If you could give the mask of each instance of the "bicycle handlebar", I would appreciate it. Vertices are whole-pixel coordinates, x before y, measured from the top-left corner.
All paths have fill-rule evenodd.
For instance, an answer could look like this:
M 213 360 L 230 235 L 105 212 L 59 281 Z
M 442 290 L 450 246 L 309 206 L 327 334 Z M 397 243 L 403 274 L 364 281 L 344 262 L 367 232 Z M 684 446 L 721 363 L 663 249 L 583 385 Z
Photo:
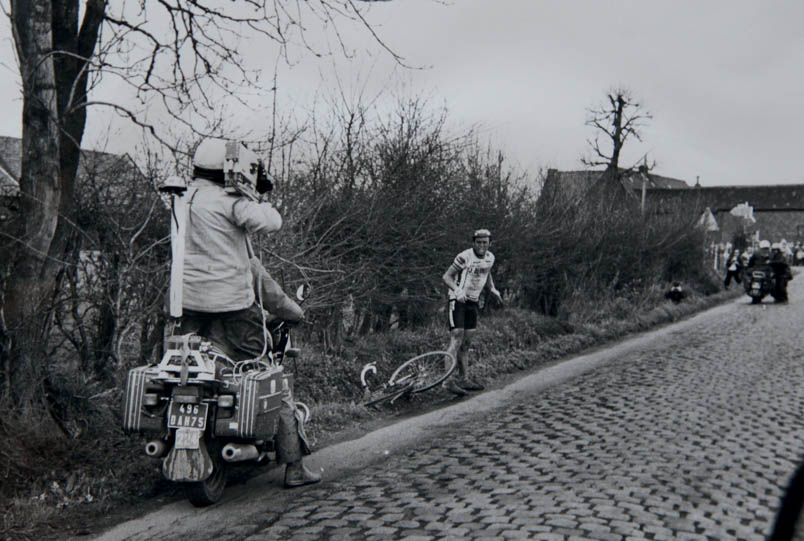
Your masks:
M 376 363 L 372 362 L 365 365 L 362 370 L 360 375 L 360 379 L 363 387 L 366 388 L 368 387 L 365 377 L 368 372 L 371 372 L 376 375 L 377 371 L 376 367 Z

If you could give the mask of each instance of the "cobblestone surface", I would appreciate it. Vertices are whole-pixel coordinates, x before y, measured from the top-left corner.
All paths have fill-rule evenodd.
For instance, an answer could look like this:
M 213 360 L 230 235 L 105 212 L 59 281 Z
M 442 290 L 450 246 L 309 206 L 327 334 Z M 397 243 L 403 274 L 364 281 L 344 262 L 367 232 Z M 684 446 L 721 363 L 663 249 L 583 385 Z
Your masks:
M 446 540 L 451 539 L 626 540 L 762 540 L 768 533 L 783 489 L 804 449 L 804 340 L 800 337 L 804 313 L 804 286 L 792 282 L 790 304 L 753 306 L 741 301 L 722 313 L 722 317 L 661 336 L 650 344 L 570 380 L 534 394 L 522 394 L 514 404 L 441 430 L 415 449 L 394 453 L 356 473 L 287 494 L 283 512 L 268 506 L 233 529 L 200 533 L 195 539 L 244 539 L 251 541 L 286 539 Z
M 365 469 L 361 474 L 306 491 L 288 505 L 288 511 L 255 529 L 247 540 L 282 539 L 513 539 L 615 540 L 628 539 L 763 539 L 769 530 L 783 487 L 803 449 L 804 347 L 800 332 L 804 315 L 800 301 L 789 305 L 735 306 L 722 319 L 669 336 L 636 353 L 534 396 L 522 396 L 520 403 L 436 434 L 426 446 Z

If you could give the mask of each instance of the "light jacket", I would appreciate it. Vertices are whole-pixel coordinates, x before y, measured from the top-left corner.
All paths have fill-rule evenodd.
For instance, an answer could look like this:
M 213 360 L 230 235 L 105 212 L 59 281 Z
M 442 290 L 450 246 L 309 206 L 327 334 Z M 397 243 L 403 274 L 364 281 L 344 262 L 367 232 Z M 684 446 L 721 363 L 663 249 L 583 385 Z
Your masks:
M 270 233 L 279 230 L 282 224 L 281 215 L 268 203 L 258 203 L 241 196 L 227 194 L 221 186 L 207 180 L 195 179 L 185 196 L 188 202 L 188 215 L 185 242 L 185 254 L 183 288 L 183 308 L 212 313 L 233 311 L 250 307 L 255 299 L 247 245 L 247 234 L 252 233 Z

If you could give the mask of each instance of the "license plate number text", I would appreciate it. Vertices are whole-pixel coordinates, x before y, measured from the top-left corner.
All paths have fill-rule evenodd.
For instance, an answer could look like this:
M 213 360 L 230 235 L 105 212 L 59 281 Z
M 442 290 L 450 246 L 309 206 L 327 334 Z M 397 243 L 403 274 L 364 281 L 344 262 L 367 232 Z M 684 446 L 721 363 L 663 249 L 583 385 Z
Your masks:
M 204 403 L 200 404 L 179 404 L 171 401 L 167 423 L 169 428 L 193 428 L 202 430 L 205 429 L 208 410 L 208 404 Z

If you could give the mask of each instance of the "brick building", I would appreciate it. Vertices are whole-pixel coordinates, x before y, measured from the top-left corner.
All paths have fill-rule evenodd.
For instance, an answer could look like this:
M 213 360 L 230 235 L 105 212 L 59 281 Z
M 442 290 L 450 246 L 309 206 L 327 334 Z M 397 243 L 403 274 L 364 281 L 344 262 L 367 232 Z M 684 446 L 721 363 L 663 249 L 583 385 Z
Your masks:
M 718 231 L 712 235 L 715 242 L 729 242 L 738 234 L 754 235 L 759 234 L 759 238 L 774 241 L 784 239 L 791 242 L 804 241 L 804 184 L 780 185 L 722 186 L 703 187 L 699 185 L 691 186 L 685 181 L 653 174 L 643 169 L 626 175 L 620 181 L 624 191 L 633 195 L 632 201 L 638 202 L 637 208 L 644 208 L 645 212 L 674 213 L 693 221 L 700 217 L 709 209 L 718 225 Z M 549 169 L 542 193 L 554 202 L 562 204 L 575 204 L 594 192 L 590 190 L 601 177 L 603 171 L 571 171 L 565 172 Z M 730 211 L 738 205 L 746 203 L 753 208 L 754 224 L 730 215 Z
M 661 212 L 682 208 L 699 215 L 709 208 L 717 223 L 719 228 L 714 240 L 720 242 L 732 241 L 737 234 L 756 235 L 761 239 L 776 241 L 784 239 L 791 242 L 804 241 L 804 184 L 772 185 L 694 187 L 684 190 L 664 189 L 648 190 L 646 198 L 646 208 Z M 753 208 L 754 223 L 748 223 L 731 215 L 729 211 L 741 204 L 746 204 Z

